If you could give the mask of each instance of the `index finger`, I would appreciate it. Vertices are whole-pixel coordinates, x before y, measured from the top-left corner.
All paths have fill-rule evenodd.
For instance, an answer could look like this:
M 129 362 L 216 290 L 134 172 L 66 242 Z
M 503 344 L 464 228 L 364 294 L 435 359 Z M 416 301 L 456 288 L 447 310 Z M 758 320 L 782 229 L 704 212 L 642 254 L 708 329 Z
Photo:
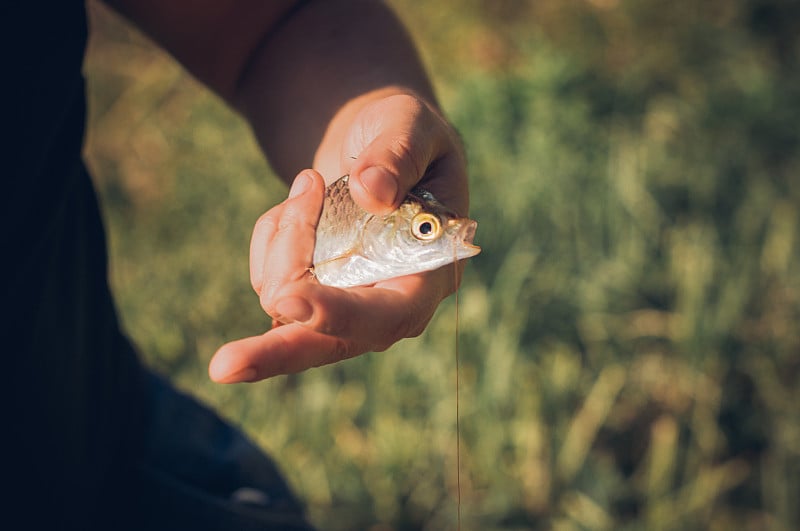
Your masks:
M 259 219 L 252 237 L 250 254 L 251 275 L 254 287 L 259 294 L 262 307 L 266 310 L 271 306 L 272 297 L 276 290 L 286 283 L 302 278 L 311 265 L 315 241 L 316 226 L 321 211 L 325 184 L 321 175 L 314 170 L 305 170 L 298 175 L 293 184 L 288 198 Z

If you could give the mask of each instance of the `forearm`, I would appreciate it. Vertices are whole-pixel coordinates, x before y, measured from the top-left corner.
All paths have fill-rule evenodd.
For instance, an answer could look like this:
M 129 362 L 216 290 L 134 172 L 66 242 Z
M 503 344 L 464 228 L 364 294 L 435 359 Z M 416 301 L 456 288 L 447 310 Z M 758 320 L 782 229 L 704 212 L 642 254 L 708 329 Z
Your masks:
M 311 1 L 296 11 L 273 33 L 268 36 L 254 54 L 238 86 L 235 104 L 248 118 L 267 156 L 283 180 L 290 180 L 301 168 L 313 166 L 329 180 L 337 178 L 342 137 L 355 115 L 366 103 L 390 94 L 415 93 L 433 105 L 433 91 L 412 44 L 400 23 L 386 6 L 373 0 L 349 1 Z
M 342 133 L 363 104 L 384 95 L 395 93 L 415 93 L 432 105 L 434 101 L 431 86 L 410 40 L 394 14 L 381 2 L 374 0 L 171 0 L 107 0 L 113 7 L 132 20 L 177 58 L 188 70 L 234 106 L 247 118 L 272 166 L 284 181 L 289 182 L 301 168 L 313 166 L 331 180 L 338 167 Z
M 106 0 L 104 1 L 131 21 L 177 59 L 189 72 L 224 98 L 230 101 L 235 91 L 237 83 L 250 57 L 259 47 L 267 34 L 276 30 L 287 16 L 303 2 L 298 0 Z

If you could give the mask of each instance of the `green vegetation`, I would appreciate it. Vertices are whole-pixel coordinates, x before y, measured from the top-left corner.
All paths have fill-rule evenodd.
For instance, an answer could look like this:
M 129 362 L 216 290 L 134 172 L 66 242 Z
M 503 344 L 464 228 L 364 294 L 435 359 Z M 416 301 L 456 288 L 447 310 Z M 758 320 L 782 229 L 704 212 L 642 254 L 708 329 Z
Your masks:
M 641 2 L 619 0 L 395 2 L 421 47 L 448 112 L 460 130 L 470 153 L 474 216 L 483 253 L 470 262 L 460 295 L 461 492 L 464 529 L 797 529 L 800 525 L 800 60 L 800 13 L 795 3 L 779 1 Z M 113 281 L 126 326 L 149 362 L 219 409 L 276 457 L 321 529 L 454 529 L 456 516 L 455 315 L 453 298 L 445 302 L 425 334 L 382 353 L 254 385 L 225 387 L 208 382 L 205 370 L 211 354 L 223 341 L 255 333 L 268 326 L 247 281 L 248 240 L 254 220 L 287 193 L 260 157 L 245 125 L 152 46 L 106 13 L 95 13 L 96 36 L 87 66 L 93 105 L 88 157 L 95 170 L 110 230 Z

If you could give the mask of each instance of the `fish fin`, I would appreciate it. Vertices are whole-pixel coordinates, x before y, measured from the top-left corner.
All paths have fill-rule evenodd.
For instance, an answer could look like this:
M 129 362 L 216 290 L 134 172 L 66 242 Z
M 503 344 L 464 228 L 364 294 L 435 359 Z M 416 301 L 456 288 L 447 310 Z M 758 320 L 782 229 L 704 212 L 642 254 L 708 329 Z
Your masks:
M 327 259 L 317 264 L 315 264 L 308 270 L 314 275 L 314 269 L 318 267 L 332 263 L 337 261 L 347 259 L 353 256 L 361 255 L 355 249 L 351 249 L 346 252 L 339 255 L 335 257 Z

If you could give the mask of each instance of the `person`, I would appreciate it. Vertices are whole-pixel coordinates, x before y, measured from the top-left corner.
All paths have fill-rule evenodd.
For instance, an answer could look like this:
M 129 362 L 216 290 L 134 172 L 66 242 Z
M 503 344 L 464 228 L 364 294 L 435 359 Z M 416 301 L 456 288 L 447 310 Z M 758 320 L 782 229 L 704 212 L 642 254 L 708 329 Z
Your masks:
M 107 283 L 105 237 L 93 187 L 81 159 L 86 103 L 81 69 L 88 30 L 84 0 L 61 0 L 46 3 L 20 2 L 6 6 L 5 59 L 7 98 L 6 198 L 3 213 L 5 265 L 3 344 L 12 363 L 8 371 L 6 481 L 12 492 L 6 499 L 5 520 L 29 529 L 308 529 L 300 503 L 290 492 L 273 462 L 221 419 L 144 368 L 120 326 Z M 138 26 L 247 119 L 275 172 L 292 187 L 287 199 L 261 216 L 252 234 L 250 276 L 264 310 L 283 326 L 223 345 L 209 363 L 210 378 L 221 383 L 250 382 L 335 362 L 369 351 L 379 351 L 424 329 L 439 302 L 454 290 L 451 268 L 385 281 L 373 287 L 342 290 L 317 285 L 307 274 L 325 184 L 348 173 L 354 201 L 375 214 L 389 213 L 419 181 L 453 209 L 466 215 L 468 199 L 465 159 L 457 134 L 442 114 L 426 74 L 403 25 L 387 6 L 376 0 L 205 0 L 112 0 L 111 6 Z

